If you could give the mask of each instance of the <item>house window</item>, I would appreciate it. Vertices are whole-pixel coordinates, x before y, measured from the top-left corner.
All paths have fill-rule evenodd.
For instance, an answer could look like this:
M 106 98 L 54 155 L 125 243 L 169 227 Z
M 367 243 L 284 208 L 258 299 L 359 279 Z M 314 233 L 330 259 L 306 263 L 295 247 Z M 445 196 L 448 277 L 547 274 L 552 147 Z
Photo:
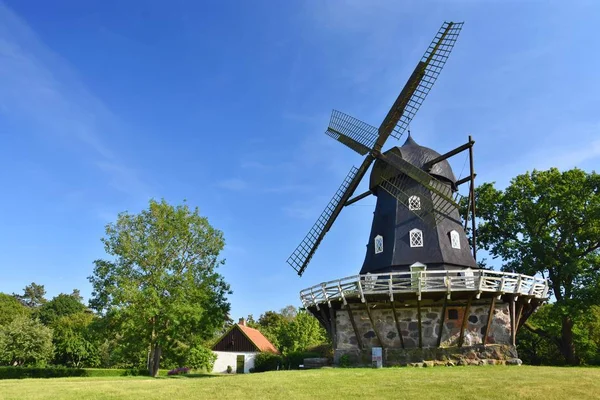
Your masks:
M 423 247 L 423 234 L 421 230 L 417 229 L 414 229 L 409 232 L 410 238 L 410 247 Z
M 460 238 L 458 232 L 454 230 L 453 229 L 450 233 L 450 237 L 451 243 L 452 248 L 457 249 L 461 249 L 460 242 Z
M 375 254 L 378 254 L 383 252 L 383 238 L 381 235 L 377 235 L 374 239 Z
M 421 206 L 420 197 L 415 195 L 411 196 L 410 196 L 408 200 L 409 210 L 421 210 Z

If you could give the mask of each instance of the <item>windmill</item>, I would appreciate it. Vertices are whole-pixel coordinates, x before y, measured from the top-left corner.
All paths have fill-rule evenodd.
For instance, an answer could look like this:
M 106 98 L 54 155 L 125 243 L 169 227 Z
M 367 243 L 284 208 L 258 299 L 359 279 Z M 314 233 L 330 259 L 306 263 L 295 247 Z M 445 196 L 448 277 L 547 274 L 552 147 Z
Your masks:
M 352 167 L 333 197 L 306 236 L 286 261 L 301 277 L 319 245 L 341 212 L 343 208 L 372 194 L 379 195 L 381 189 L 393 197 L 393 201 L 401 204 L 431 229 L 450 217 L 458 222 L 460 218 L 457 214 L 458 205 L 452 196 L 457 185 L 468 180 L 457 181 L 441 173 L 436 174 L 436 169 L 450 169 L 438 166 L 449 157 L 473 146 L 472 141 L 442 156 L 436 153 L 434 159 L 428 158 L 423 165 L 419 165 L 419 160 L 410 160 L 411 156 L 403 156 L 402 151 L 389 151 L 382 154 L 382 148 L 390 136 L 399 139 L 406 130 L 433 86 L 446 62 L 462 29 L 463 23 L 444 22 L 415 68 L 393 105 L 378 128 L 377 128 L 334 109 L 326 134 L 365 157 L 359 168 Z M 369 168 L 375 161 L 369 190 L 351 199 L 351 197 Z M 429 194 L 418 198 L 418 207 L 410 204 L 411 196 L 406 190 L 415 182 Z M 416 145 L 415 141 L 408 141 L 405 146 Z M 469 259 L 466 265 L 475 266 Z M 465 236 L 462 229 L 455 230 Z M 471 183 L 474 176 L 471 172 Z
M 407 129 L 432 87 L 446 62 L 462 28 L 462 23 L 445 22 L 437 33 L 378 129 L 334 109 L 326 134 L 366 158 L 358 168 L 353 167 L 309 232 L 287 261 L 301 277 L 317 248 L 344 208 L 372 194 L 377 198 L 365 259 L 359 274 L 318 284 L 299 292 L 303 305 L 327 330 L 334 348 L 334 361 L 346 355 L 357 364 L 364 364 L 372 350 L 373 360 L 390 365 L 403 365 L 426 360 L 438 362 L 518 363 L 515 345 L 516 332 L 541 303 L 547 300 L 548 281 L 540 278 L 477 268 L 474 195 L 473 142 L 470 136 L 468 142 L 442 155 L 429 148 L 418 145 L 410 134 L 403 145 L 383 151 L 383 147 L 390 136 L 399 139 Z M 472 239 L 470 244 L 465 233 L 468 217 L 463 228 L 456 196 L 460 185 L 469 182 L 468 208 L 470 214 Z M 457 181 L 447 159 L 467 149 L 469 153 L 470 175 Z M 368 190 L 361 194 L 353 194 L 372 165 Z

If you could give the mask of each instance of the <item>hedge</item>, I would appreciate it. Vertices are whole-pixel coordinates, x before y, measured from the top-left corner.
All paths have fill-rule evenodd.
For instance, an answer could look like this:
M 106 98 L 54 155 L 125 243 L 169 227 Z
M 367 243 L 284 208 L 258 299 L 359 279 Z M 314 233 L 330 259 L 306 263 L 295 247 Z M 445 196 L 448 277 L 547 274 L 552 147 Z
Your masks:
M 120 376 L 146 376 L 150 374 L 147 369 L 111 369 L 81 368 L 52 367 L 48 368 L 30 367 L 0 367 L 0 379 L 45 378 L 68 377 L 97 377 Z

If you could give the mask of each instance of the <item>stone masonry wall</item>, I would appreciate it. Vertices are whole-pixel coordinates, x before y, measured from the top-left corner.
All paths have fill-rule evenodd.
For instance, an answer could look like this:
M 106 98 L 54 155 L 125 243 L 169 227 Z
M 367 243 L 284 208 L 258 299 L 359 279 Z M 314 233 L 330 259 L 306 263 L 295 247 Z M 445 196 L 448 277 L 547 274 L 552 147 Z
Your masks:
M 377 330 L 383 343 L 380 344 L 367 312 L 364 304 L 351 304 L 351 308 L 356 326 L 365 348 L 370 348 L 382 345 L 386 348 L 398 349 L 402 347 L 394 319 L 392 308 L 380 305 L 370 310 Z M 464 333 L 464 346 L 470 346 L 483 343 L 483 337 L 488 317 L 489 305 L 483 303 L 471 305 Z M 396 310 L 405 349 L 418 348 L 419 342 L 417 307 L 397 307 Z M 500 302 L 496 304 L 488 338 L 488 344 L 510 344 L 510 318 L 507 304 Z M 465 310 L 465 306 L 447 306 L 440 347 L 457 347 Z M 435 307 L 421 307 L 422 343 L 423 348 L 437 347 L 438 337 L 440 329 L 442 307 Z M 359 349 L 358 342 L 347 311 L 343 310 L 336 310 L 337 349 Z

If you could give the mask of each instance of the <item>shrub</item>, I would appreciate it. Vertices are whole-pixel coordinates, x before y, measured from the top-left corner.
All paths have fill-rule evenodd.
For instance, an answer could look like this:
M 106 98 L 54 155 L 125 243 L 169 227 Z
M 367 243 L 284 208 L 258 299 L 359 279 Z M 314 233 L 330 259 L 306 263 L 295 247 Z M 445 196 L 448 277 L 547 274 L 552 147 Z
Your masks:
M 264 352 L 265 353 L 260 353 L 256 356 L 254 368 L 256 372 L 260 372 L 276 370 L 282 365 L 282 357 L 279 355 L 274 353 Z
M 217 355 L 207 348 L 203 346 L 198 345 L 190 349 L 187 358 L 186 363 L 190 368 L 197 369 L 202 369 L 208 372 L 212 372 L 214 364 L 217 358 Z
M 333 348 L 332 344 L 328 343 L 322 343 L 322 344 L 314 346 L 308 347 L 305 351 L 312 353 L 318 353 L 320 357 L 327 358 L 331 361 L 333 360 L 334 356 Z
M 147 369 L 92 369 L 56 367 L 47 368 L 29 367 L 0 367 L 0 379 L 44 378 L 67 377 L 97 377 L 120 376 L 131 376 L 150 375 Z
M 299 369 L 299 365 L 303 364 L 305 358 L 314 358 L 321 357 L 320 353 L 310 352 L 291 352 L 285 356 L 283 365 L 287 369 Z
M 352 363 L 348 354 L 344 354 L 340 357 L 338 365 L 343 368 L 351 367 Z

